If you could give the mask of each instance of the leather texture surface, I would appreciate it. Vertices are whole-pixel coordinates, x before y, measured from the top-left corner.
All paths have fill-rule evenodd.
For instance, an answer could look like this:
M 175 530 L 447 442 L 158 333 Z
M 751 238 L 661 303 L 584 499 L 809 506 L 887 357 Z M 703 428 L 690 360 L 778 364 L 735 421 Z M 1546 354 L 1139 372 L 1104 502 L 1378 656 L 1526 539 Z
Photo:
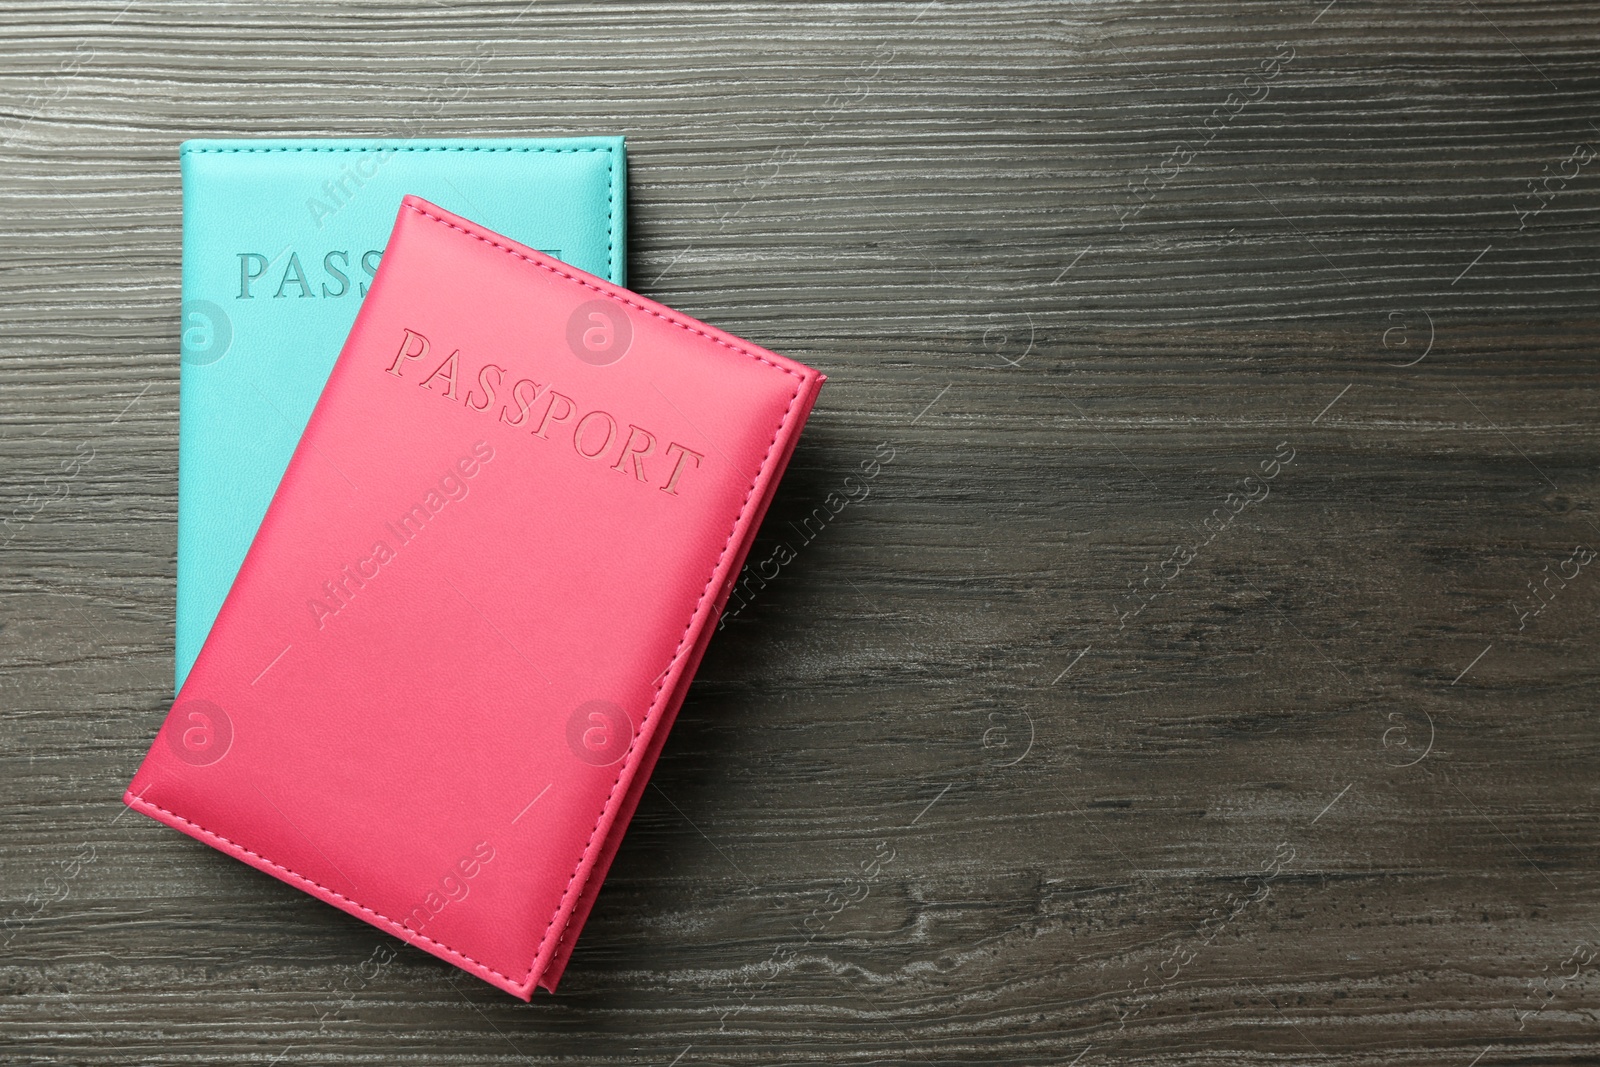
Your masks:
M 417 198 L 406 197 L 375 281 L 215 625 L 125 798 L 128 804 L 526 999 L 537 984 L 553 991 L 824 378 L 814 371 L 533 251 Z
M 184 199 L 182 349 L 175 678 L 181 685 L 237 572 L 375 272 L 402 196 L 414 192 L 590 272 L 624 284 L 625 152 L 621 137 L 563 139 L 365 140 L 189 140 L 180 149 Z

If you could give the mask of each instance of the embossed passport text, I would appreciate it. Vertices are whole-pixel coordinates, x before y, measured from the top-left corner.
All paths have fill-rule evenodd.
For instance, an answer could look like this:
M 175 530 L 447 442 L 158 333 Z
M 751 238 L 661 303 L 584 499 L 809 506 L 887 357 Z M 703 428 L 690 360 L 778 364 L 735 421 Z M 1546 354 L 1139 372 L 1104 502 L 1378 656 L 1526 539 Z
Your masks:
M 404 194 L 421 194 L 584 270 L 624 284 L 625 150 L 620 137 L 541 139 L 359 140 L 345 139 L 234 139 L 186 141 L 180 152 L 184 195 L 182 344 L 175 675 L 180 687 L 231 585 L 384 254 L 385 240 Z
M 812 369 L 731 336 L 408 195 L 357 319 L 216 622 L 126 797 L 127 804 L 527 1000 L 536 985 L 554 990 L 824 377 Z

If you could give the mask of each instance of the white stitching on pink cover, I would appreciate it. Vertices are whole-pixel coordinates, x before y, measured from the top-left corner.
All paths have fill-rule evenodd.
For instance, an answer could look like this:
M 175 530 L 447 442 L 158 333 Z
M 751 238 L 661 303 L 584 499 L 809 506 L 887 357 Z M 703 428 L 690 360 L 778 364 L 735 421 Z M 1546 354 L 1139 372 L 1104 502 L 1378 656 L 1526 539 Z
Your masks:
M 630 744 L 600 812 L 524 976 L 519 980 L 428 936 L 410 930 L 388 916 L 166 808 L 126 792 L 124 800 L 131 806 L 155 809 L 240 852 L 256 858 L 293 879 L 317 889 L 383 921 L 402 940 L 428 942 L 453 957 L 501 979 L 519 991 L 531 988 L 535 966 L 546 951 L 556 920 L 571 902 L 577 877 L 594 848 L 595 837 L 612 806 L 623 777 L 635 767 L 634 754 L 653 726 L 652 718 L 660 708 L 667 678 L 684 654 L 690 631 L 711 589 L 714 578 L 733 543 L 734 535 L 746 517 L 756 487 L 767 470 L 775 447 L 793 413 L 806 377 L 743 347 L 735 345 L 671 316 L 630 301 L 579 277 L 532 258 L 511 247 L 407 203 L 407 209 L 632 308 L 651 315 L 774 368 L 798 380 L 755 475 L 745 493 L 738 512 L 686 624 L 667 668 L 662 672 L 638 733 Z M 550 955 L 562 944 L 573 917 L 570 910 Z M 588 878 L 576 887 L 580 893 Z
M 363 912 L 381 919 L 393 929 L 397 936 L 409 941 L 420 940 L 435 945 L 449 954 L 499 978 L 518 988 L 526 988 L 528 984 L 527 974 L 521 981 L 425 935 L 409 930 L 389 917 L 349 897 L 272 860 L 266 856 L 236 842 L 219 833 L 212 831 L 165 807 L 132 794 L 130 789 L 123 798 L 130 807 L 154 809 L 193 828 L 206 837 L 223 843 L 234 851 L 254 857 L 293 879 L 347 902 Z
M 503 251 L 535 266 L 572 281 L 625 305 L 650 314 L 777 369 L 798 379 L 783 416 L 774 431 L 757 472 L 747 489 L 733 524 L 680 637 L 678 646 L 656 686 L 656 691 L 639 730 L 624 756 L 622 764 L 538 947 L 522 983 L 528 983 L 540 958 L 544 955 L 557 917 L 568 908 L 579 872 L 589 858 L 600 826 L 611 809 L 621 780 L 635 766 L 633 757 L 640 740 L 646 736 L 665 692 L 665 680 L 683 656 L 694 621 L 705 602 L 716 574 L 732 545 L 734 535 L 747 514 L 756 486 L 766 471 L 776 444 L 792 414 L 805 377 L 758 354 L 729 343 L 675 318 L 645 307 L 541 261 L 536 260 L 509 246 L 435 215 L 413 204 L 406 204 L 407 209 Z M 553 956 L 570 926 L 572 912 L 568 911 L 567 922 L 563 924 L 560 937 L 550 951 Z
M 621 297 L 586 280 L 549 264 L 529 257 L 509 246 L 426 211 L 412 204 L 406 204 L 404 209 L 409 210 L 506 252 L 514 257 L 583 286 L 624 305 L 661 319 L 722 346 L 747 356 L 804 381 L 804 376 L 759 354 L 728 342 L 675 318 Z

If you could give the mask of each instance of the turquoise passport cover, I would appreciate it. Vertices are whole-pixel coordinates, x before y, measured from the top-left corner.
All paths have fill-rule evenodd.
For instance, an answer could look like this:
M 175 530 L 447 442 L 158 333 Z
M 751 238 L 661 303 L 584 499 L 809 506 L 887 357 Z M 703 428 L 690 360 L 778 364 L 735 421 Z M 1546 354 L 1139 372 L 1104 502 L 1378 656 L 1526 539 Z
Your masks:
M 412 193 L 619 285 L 624 284 L 625 152 L 622 137 L 553 139 L 369 140 L 190 140 L 180 148 L 183 195 L 182 298 L 176 637 L 176 681 L 181 686 L 238 571 L 370 284 L 403 196 Z

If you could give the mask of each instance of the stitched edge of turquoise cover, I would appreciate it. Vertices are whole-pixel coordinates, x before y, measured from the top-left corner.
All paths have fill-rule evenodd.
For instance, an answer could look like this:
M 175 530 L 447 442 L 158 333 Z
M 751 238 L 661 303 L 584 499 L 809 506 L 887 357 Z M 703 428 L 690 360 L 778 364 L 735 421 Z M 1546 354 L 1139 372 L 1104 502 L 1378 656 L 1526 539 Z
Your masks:
M 405 193 L 424 198 L 620 285 L 625 283 L 626 153 L 622 137 L 534 139 L 211 139 L 186 141 L 180 148 L 183 194 L 182 310 L 175 680 L 181 687 L 251 543 L 353 321 Z

